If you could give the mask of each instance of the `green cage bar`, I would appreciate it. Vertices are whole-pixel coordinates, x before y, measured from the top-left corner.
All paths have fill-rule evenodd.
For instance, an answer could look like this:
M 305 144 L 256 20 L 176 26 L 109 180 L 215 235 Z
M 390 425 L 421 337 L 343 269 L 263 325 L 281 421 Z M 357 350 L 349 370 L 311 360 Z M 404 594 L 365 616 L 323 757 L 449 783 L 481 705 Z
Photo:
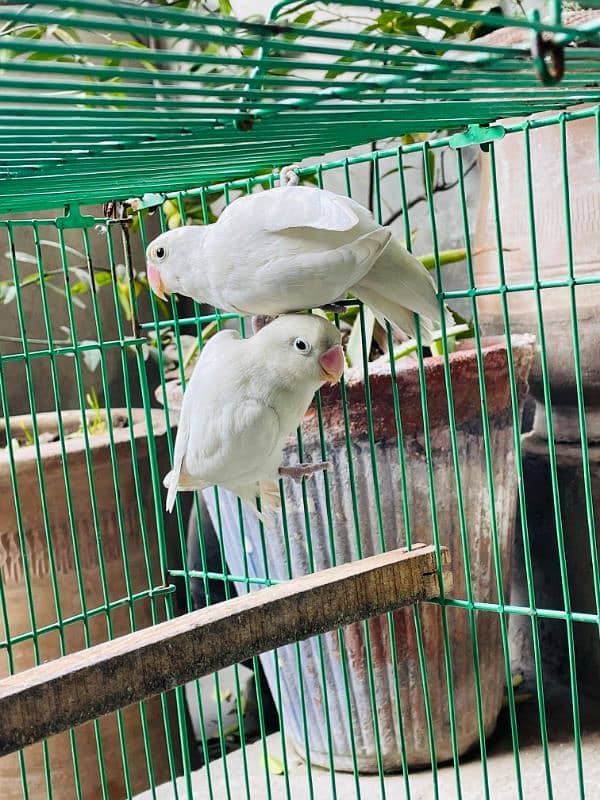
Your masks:
M 368 555 L 425 541 L 436 546 L 439 598 L 280 648 L 0 758 L 0 795 L 9 799 L 295 798 L 526 798 L 596 797 L 600 699 L 593 677 L 600 665 L 600 577 L 597 537 L 599 467 L 594 303 L 599 300 L 600 92 L 600 11 L 550 1 L 545 12 L 491 14 L 476 3 L 369 0 L 280 2 L 264 17 L 236 18 L 226 0 L 208 12 L 201 2 L 51 1 L 0 7 L 0 403 L 0 678 L 193 610 Z M 143 251 L 158 233 L 186 224 L 210 224 L 237 197 L 276 188 L 282 168 L 292 164 L 300 183 L 356 198 L 432 269 L 439 303 L 459 312 L 469 330 L 458 335 L 443 322 L 440 341 L 427 352 L 420 331 L 408 345 L 357 300 L 345 297 L 329 318 L 340 329 L 351 361 L 338 388 L 323 387 L 285 454 L 286 461 L 328 461 L 332 467 L 299 486 L 279 480 L 282 512 L 276 531 L 262 527 L 239 499 L 220 488 L 178 495 L 173 515 L 165 514 L 163 478 L 171 465 L 182 396 L 195 359 L 215 331 L 231 327 L 252 336 L 249 319 L 181 297 L 164 302 L 149 291 Z M 440 548 L 451 550 L 455 586 L 444 591 Z

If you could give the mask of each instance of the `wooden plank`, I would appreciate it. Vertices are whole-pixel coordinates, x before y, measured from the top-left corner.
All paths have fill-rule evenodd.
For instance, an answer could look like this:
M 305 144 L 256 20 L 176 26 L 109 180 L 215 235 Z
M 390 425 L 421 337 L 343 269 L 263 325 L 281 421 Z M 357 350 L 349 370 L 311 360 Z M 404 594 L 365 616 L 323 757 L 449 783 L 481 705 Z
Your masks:
M 0 681 L 0 755 L 4 755 L 59 732 L 268 650 L 439 595 L 435 553 L 433 546 L 416 545 L 412 551 L 396 550 L 298 578 L 211 606 L 57 659 Z M 445 590 L 452 588 L 448 551 L 441 548 Z

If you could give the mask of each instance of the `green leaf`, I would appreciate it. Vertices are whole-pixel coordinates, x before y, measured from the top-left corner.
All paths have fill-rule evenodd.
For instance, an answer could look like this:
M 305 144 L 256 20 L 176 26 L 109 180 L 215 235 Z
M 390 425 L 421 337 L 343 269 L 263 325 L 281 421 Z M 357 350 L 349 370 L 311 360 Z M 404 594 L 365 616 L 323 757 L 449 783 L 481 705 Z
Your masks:
M 55 26 L 51 33 L 56 38 L 63 43 L 68 44 L 75 44 L 80 42 L 80 38 L 77 29 Z M 50 28 L 48 32 L 50 33 Z
M 315 11 L 313 10 L 308 10 L 297 17 L 293 20 L 293 24 L 298 25 L 307 25 L 311 20 L 314 15 Z
M 140 63 L 143 67 L 149 71 L 158 71 L 158 67 L 153 63 L 149 61 L 145 60 L 141 60 Z
M 465 335 L 471 332 L 470 326 L 465 324 L 451 326 L 446 328 L 446 344 L 448 353 L 454 352 L 456 348 L 456 339 Z M 444 340 L 441 329 L 432 335 L 432 340 L 430 344 L 430 349 L 433 355 L 444 355 Z
M 75 57 L 67 54 L 63 55 L 58 55 L 55 53 L 50 53 L 34 52 L 27 56 L 25 60 L 28 61 L 47 61 L 67 63 L 73 63 L 77 60 Z
M 66 297 L 66 293 L 64 289 L 52 283 L 50 279 L 46 278 L 44 282 L 45 287 L 49 290 L 54 292 L 62 296 L 62 297 Z M 73 305 L 81 309 L 85 309 L 86 307 L 85 303 L 75 297 L 71 297 L 71 301 Z
M 99 270 L 94 272 L 94 280 L 97 287 L 100 287 L 107 284 L 112 283 L 112 273 L 108 270 Z
M 14 32 L 8 31 L 6 32 L 19 38 L 36 39 L 40 39 L 45 34 L 46 30 L 46 26 L 28 26 L 25 28 Z
M 464 261 L 466 258 L 466 249 L 457 249 L 453 250 L 449 250 L 438 252 L 439 262 L 441 266 L 452 263 L 458 263 Z M 431 270 L 435 268 L 435 253 L 429 253 L 418 257 L 418 259 L 426 269 Z
M 89 285 L 85 282 L 79 281 L 70 285 L 70 292 L 71 296 L 86 293 L 89 289 Z
M 436 356 L 440 356 L 444 354 L 444 344 L 442 340 L 432 340 L 430 344 L 430 348 L 432 355 Z M 451 337 L 447 337 L 447 347 L 448 353 L 454 352 L 455 348 L 455 340 Z
M 227 16 L 231 16 L 233 9 L 230 0 L 218 0 L 219 10 L 222 15 Z
M 69 270 L 75 274 L 79 278 L 79 282 L 73 287 L 71 287 L 71 293 L 77 294 L 86 292 L 91 289 L 91 279 L 87 270 L 77 267 L 70 267 Z M 75 287 L 79 287 L 76 290 Z
M 429 190 L 433 193 L 434 186 L 436 161 L 435 156 L 435 152 L 428 148 L 425 152 L 425 158 L 424 171 L 426 168 L 429 181 Z M 428 188 L 425 171 L 423 174 L 423 180 L 425 195 L 428 191 Z
M 129 286 L 126 281 L 117 281 L 117 292 L 119 301 L 125 315 L 126 321 L 131 321 L 133 314 L 133 308 L 130 295 Z
M 85 270 L 77 268 L 68 268 L 71 270 L 76 272 L 80 276 L 81 280 L 70 285 L 70 294 L 73 295 L 83 294 L 89 291 L 91 287 L 89 275 Z M 107 270 L 103 270 L 101 271 L 94 272 L 94 281 L 96 288 L 100 287 L 107 284 L 112 283 L 112 274 Z
M 26 444 L 30 446 L 34 444 L 34 438 L 32 432 L 25 425 L 24 421 L 22 421 L 20 426 L 23 432 L 25 439 Z
M 93 410 L 100 410 L 101 406 L 97 393 L 94 387 L 92 387 L 89 393 L 86 393 L 86 402 L 89 408 Z M 93 342 L 96 344 L 98 342 Z
M 267 761 L 269 773 L 276 775 L 283 775 L 285 772 L 284 765 L 282 761 L 276 757 L 270 754 L 267 754 Z M 264 768 L 265 765 L 264 754 L 261 753 L 261 764 Z
M 394 362 L 417 351 L 418 347 L 416 340 L 411 338 L 402 343 L 399 347 L 395 348 L 394 347 L 393 356 Z M 385 360 L 389 362 L 392 355 L 388 353 Z

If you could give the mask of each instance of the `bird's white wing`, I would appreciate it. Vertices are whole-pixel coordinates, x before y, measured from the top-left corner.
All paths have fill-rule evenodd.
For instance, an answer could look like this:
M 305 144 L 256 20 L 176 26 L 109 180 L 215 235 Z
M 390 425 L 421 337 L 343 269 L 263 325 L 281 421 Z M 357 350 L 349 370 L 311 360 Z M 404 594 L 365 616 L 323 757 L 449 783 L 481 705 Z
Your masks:
M 202 352 L 186 388 L 183 399 L 176 438 L 173 457 L 173 467 L 169 477 L 168 491 L 166 503 L 167 510 L 171 511 L 174 505 L 183 462 L 187 452 L 191 426 L 191 417 L 197 407 L 203 381 L 207 379 L 208 375 L 217 364 L 223 356 L 223 349 L 227 347 L 227 343 L 236 341 L 241 337 L 237 331 L 227 330 L 216 333 L 204 346 Z
M 297 186 L 280 188 L 245 196 L 234 201 L 211 228 L 206 244 L 204 278 L 210 282 L 211 302 L 222 308 L 226 308 L 245 314 L 263 313 L 272 315 L 319 306 L 344 297 L 349 288 L 362 279 L 381 255 L 390 240 L 391 230 L 376 225 L 368 213 L 345 198 L 323 190 Z
M 349 288 L 361 280 L 380 256 L 390 241 L 391 233 L 387 228 L 378 228 L 340 247 L 315 252 L 298 250 L 294 252 L 258 262 L 253 272 L 248 275 L 243 285 L 229 284 L 228 289 L 229 304 L 239 313 L 254 314 L 260 311 L 267 314 L 277 314 L 301 310 L 322 305 L 344 297 Z
M 174 506 L 177 493 L 182 464 L 186 453 L 189 438 L 190 424 L 190 405 L 186 403 L 186 396 L 184 393 L 184 399 L 180 416 L 176 438 L 173 460 L 173 467 L 167 478 L 169 480 L 166 504 L 166 509 L 169 513 Z
M 259 220 L 261 226 L 265 231 L 274 232 L 303 227 L 334 231 L 349 231 L 359 223 L 359 218 L 350 204 L 345 202 L 345 198 L 326 191 L 308 187 L 296 186 L 275 188 L 264 192 L 246 196 L 237 200 L 229 207 L 232 213 L 237 210 L 235 205 L 241 201 L 245 203 L 244 211 L 252 210 L 255 226 Z
M 258 398 L 224 397 L 220 404 L 212 404 L 210 410 L 201 411 L 195 415 L 191 425 L 186 448 L 185 466 L 187 473 L 193 476 L 198 475 L 201 480 L 209 484 L 235 485 L 272 476 L 264 474 L 265 466 L 270 460 L 274 449 L 279 444 L 280 432 L 279 418 L 275 410 Z
M 202 361 L 197 363 L 203 363 L 203 369 L 208 367 L 214 360 L 219 360 L 223 357 L 224 349 L 231 342 L 238 341 L 241 337 L 239 331 L 227 329 L 218 332 L 208 339 L 202 348 L 201 355 Z M 189 383 L 191 384 L 197 371 L 195 369 Z

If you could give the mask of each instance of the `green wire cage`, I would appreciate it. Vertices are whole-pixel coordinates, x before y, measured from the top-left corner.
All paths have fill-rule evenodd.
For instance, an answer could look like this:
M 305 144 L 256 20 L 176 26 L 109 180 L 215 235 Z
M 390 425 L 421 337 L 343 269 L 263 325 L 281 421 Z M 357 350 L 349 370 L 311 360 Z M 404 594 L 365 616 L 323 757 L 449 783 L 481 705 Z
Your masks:
M 413 798 L 592 798 L 600 796 L 600 689 L 600 572 L 596 534 L 600 496 L 600 11 L 551 0 L 543 13 L 487 0 L 279 2 L 267 16 L 235 17 L 229 2 L 81 0 L 0 4 L 0 483 L 0 704 L 13 675 L 197 609 L 399 547 L 434 545 L 436 591 L 430 600 L 280 647 L 64 731 L 0 757 L 0 796 L 8 800 L 158 798 Z M 290 164 L 300 181 L 357 198 L 436 275 L 439 302 L 454 310 L 457 324 L 426 349 L 420 338 L 403 342 L 352 298 L 329 316 L 343 333 L 349 364 L 341 385 L 321 390 L 284 458 L 330 462 L 331 468 L 300 486 L 281 481 L 282 515 L 275 531 L 265 530 L 235 496 L 217 488 L 178 499 L 174 515 L 164 513 L 163 477 L 170 467 L 182 391 L 204 341 L 224 326 L 250 334 L 249 320 L 174 296 L 165 303 L 148 290 L 143 249 L 163 229 L 211 222 L 238 196 L 275 187 Z M 453 580 L 444 581 L 448 553 Z

